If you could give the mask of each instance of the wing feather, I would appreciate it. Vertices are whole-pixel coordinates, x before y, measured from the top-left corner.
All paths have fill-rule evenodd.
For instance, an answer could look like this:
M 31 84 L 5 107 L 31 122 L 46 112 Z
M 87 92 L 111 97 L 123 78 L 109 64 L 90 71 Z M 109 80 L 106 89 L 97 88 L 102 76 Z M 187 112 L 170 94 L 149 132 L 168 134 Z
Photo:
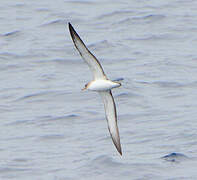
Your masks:
M 103 92 L 99 92 L 103 100 L 105 109 L 106 118 L 108 123 L 108 127 L 111 137 L 116 148 L 121 155 L 122 155 L 122 151 L 121 148 L 119 132 L 117 122 L 117 117 L 116 108 L 113 96 L 112 95 L 111 91 L 101 91 Z
M 94 78 L 95 79 L 107 79 L 102 67 L 98 60 L 96 58 L 88 49 L 79 36 L 70 23 L 69 24 L 69 30 L 73 41 L 75 46 L 79 52 L 81 56 L 88 65 L 92 72 L 93 72 Z

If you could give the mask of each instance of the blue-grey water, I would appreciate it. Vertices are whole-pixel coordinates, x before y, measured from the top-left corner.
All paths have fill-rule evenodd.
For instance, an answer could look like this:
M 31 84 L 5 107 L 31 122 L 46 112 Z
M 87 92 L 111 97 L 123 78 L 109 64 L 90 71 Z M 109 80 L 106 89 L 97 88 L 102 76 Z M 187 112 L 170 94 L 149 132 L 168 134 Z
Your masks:
M 119 0 L 115 1 L 111 0 L 62 0 L 22 1 L 5 0 L 0 2 L 0 180 L 74 180 L 78 179 L 93 180 L 197 180 L 197 1 L 193 0 Z M 122 87 L 113 91 L 117 107 L 119 128 L 123 153 L 122 158 L 117 152 L 111 140 L 107 127 L 102 101 L 97 93 L 81 91 L 85 84 L 92 79 L 92 74 L 76 50 L 71 40 L 67 25 L 70 21 L 89 48 L 101 62 L 106 73 L 110 79 L 123 78 Z

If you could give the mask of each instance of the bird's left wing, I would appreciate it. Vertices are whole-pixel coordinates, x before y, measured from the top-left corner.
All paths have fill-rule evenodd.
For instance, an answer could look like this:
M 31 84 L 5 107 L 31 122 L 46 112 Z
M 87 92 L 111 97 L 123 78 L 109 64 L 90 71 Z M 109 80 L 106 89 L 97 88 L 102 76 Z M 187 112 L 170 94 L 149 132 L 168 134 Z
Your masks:
M 100 91 L 99 93 L 101 96 L 103 100 L 105 109 L 106 118 L 108 123 L 108 127 L 111 137 L 116 148 L 121 155 L 122 155 L 122 153 L 120 141 L 119 132 L 117 124 L 117 116 L 115 103 L 112 95 L 111 91 Z
M 81 39 L 70 23 L 69 24 L 69 30 L 73 41 L 75 46 L 84 60 L 86 62 L 93 73 L 94 77 L 94 79 L 107 79 L 105 74 L 101 65 L 94 55 L 90 52 Z

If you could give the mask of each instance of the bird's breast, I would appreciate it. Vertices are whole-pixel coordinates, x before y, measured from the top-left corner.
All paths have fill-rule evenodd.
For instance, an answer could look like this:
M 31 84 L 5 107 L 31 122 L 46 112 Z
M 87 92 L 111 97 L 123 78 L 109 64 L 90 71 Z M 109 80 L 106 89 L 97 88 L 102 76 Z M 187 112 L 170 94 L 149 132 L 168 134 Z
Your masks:
M 87 89 L 94 91 L 104 91 L 111 90 L 113 88 L 119 87 L 120 85 L 120 83 L 115 82 L 108 80 L 94 80 L 93 82 L 92 80 L 90 84 L 89 82 L 89 85 Z

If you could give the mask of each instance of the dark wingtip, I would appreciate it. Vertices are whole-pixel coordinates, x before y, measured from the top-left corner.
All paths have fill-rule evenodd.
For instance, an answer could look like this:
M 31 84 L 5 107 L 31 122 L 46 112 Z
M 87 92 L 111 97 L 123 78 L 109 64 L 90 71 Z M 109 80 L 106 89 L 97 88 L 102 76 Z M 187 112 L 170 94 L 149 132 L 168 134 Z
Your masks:
M 122 150 L 120 150 L 119 153 L 122 157 Z
M 117 149 L 120 155 L 122 156 L 122 153 L 121 144 Z
M 69 29 L 73 28 L 72 27 L 71 23 L 69 21 L 68 23 Z
M 74 42 L 75 38 L 79 38 L 80 39 L 79 35 L 77 33 L 73 27 L 70 22 L 68 24 L 71 37 L 72 37 L 72 38 Z
M 70 21 L 68 24 L 70 33 L 72 34 L 72 33 L 74 29 L 71 24 Z
M 117 139 L 114 138 L 110 132 L 112 139 L 112 140 L 117 150 L 122 157 L 122 148 L 121 150 L 120 138 L 117 142 Z

